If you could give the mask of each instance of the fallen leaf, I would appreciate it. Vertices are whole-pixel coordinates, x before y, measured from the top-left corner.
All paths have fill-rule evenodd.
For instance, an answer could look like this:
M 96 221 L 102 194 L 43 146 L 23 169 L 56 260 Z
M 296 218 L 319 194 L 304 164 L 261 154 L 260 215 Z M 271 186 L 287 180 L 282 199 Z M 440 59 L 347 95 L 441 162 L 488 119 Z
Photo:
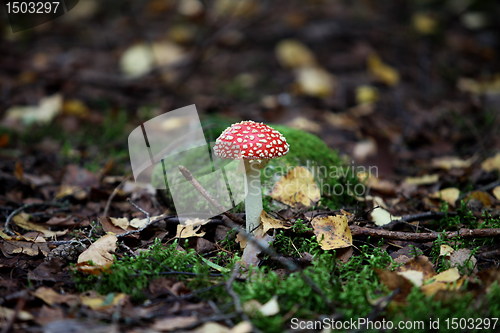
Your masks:
M 258 310 L 258 312 L 262 315 L 266 317 L 272 316 L 278 314 L 280 310 L 279 305 L 277 300 L 277 296 L 273 296 L 270 300 L 261 306 Z
M 253 328 L 251 323 L 246 321 L 242 321 L 233 327 L 231 329 L 215 322 L 208 322 L 196 329 L 191 332 L 195 333 L 251 333 Z
M 297 40 L 291 39 L 287 39 L 279 42 L 276 47 L 275 51 L 277 59 L 283 67 L 295 68 L 306 67 L 310 67 L 315 65 L 316 63 L 315 57 L 312 51 L 305 45 L 301 42 Z
M 43 305 L 38 313 L 36 318 L 35 321 L 40 325 L 44 326 L 45 331 L 48 331 L 45 326 L 46 325 L 50 323 L 55 321 L 59 321 L 64 319 L 64 313 L 63 309 L 59 307 L 55 308 L 50 307 L 46 305 Z
M 319 133 L 321 130 L 321 126 L 319 123 L 312 121 L 307 118 L 300 116 L 298 116 L 287 122 L 286 125 L 291 127 L 310 132 L 315 133 Z
M 497 186 L 492 190 L 493 194 L 497 200 L 500 200 L 500 186 Z
M 490 195 L 486 192 L 482 191 L 474 191 L 472 192 L 466 196 L 465 200 L 476 200 L 480 202 L 485 207 L 490 207 L 492 206 L 495 199 Z
M 408 280 L 414 285 L 418 287 L 422 286 L 423 282 L 424 276 L 423 272 L 415 270 L 407 270 L 405 271 L 397 272 L 398 275 L 402 276 Z
M 162 331 L 178 331 L 183 328 L 190 326 L 198 322 L 197 316 L 178 316 L 176 317 L 164 318 L 156 320 L 153 324 L 151 328 L 155 330 Z
M 327 250 L 347 247 L 352 246 L 352 236 L 351 231 L 348 225 L 348 218 L 344 215 L 334 215 L 336 216 L 317 217 L 313 218 L 311 222 L 318 242 L 323 250 Z
M 454 251 L 454 250 L 451 246 L 444 244 L 443 243 L 440 247 L 440 252 L 439 256 L 450 256 Z
M 369 73 L 373 76 L 379 81 L 391 86 L 398 84 L 400 79 L 398 71 L 394 68 L 384 63 L 379 56 L 373 53 L 374 54 L 369 55 L 367 61 L 367 65 Z
M 36 124 L 49 124 L 55 116 L 61 111 L 62 107 L 63 99 L 61 94 L 57 94 L 42 98 L 37 106 L 13 106 L 6 111 L 5 123 L 9 124 L 21 122 L 25 125 Z
M 404 265 L 398 268 L 398 272 L 411 271 L 418 271 L 423 273 L 423 277 L 424 281 L 427 280 L 435 275 L 435 271 L 431 262 L 427 256 L 420 255 L 413 258 Z
M 323 68 L 315 67 L 304 67 L 298 68 L 295 72 L 296 82 L 300 93 L 310 96 L 319 98 L 323 98 L 332 95 L 337 85 L 335 77 Z
M 473 158 L 472 158 L 465 160 L 459 158 L 454 156 L 446 156 L 444 157 L 440 157 L 432 159 L 431 162 L 432 167 L 441 169 L 446 170 L 450 170 L 454 168 L 467 168 L 471 166 L 473 162 Z
M 85 251 L 80 254 L 77 261 L 78 265 L 77 266 L 80 271 L 92 274 L 98 274 L 108 267 L 112 264 L 114 259 L 113 254 L 116 249 L 117 245 L 117 237 L 111 234 L 107 234 L 102 237 L 89 246 Z
M 496 155 L 485 160 L 481 163 L 481 167 L 484 171 L 489 172 L 493 171 L 495 170 L 500 171 L 500 153 L 497 153 Z
M 392 271 L 379 269 L 374 269 L 377 275 L 380 282 L 386 286 L 390 290 L 398 290 L 397 294 L 394 296 L 393 301 L 400 303 L 404 303 L 406 300 L 406 298 L 413 288 L 413 284 L 406 278 L 396 272 Z
M 29 221 L 30 215 L 26 213 L 22 212 L 23 213 L 18 214 L 12 218 L 12 221 L 18 226 L 26 230 L 32 231 L 36 231 L 42 233 L 45 237 L 49 237 L 60 236 L 66 234 L 68 230 L 60 231 L 51 231 L 43 225 Z
M 456 188 L 446 188 L 441 190 L 430 195 L 429 196 L 430 198 L 443 200 L 443 201 L 447 202 L 450 206 L 454 207 L 456 202 L 459 197 L 460 193 L 460 190 Z
M 209 222 L 209 220 L 204 220 L 196 218 L 194 219 L 188 220 L 183 224 L 181 224 L 177 225 L 176 239 L 177 238 L 202 237 L 205 235 L 205 231 L 200 231 L 201 226 Z
M 36 297 L 44 301 L 47 305 L 62 304 L 66 304 L 70 306 L 75 306 L 78 302 L 79 298 L 77 295 L 67 294 L 63 295 L 56 292 L 51 288 L 45 287 L 40 287 L 31 294 Z
M 109 219 L 111 223 L 115 226 L 124 230 L 128 230 L 127 229 L 129 225 L 129 221 L 128 218 L 125 217 L 119 218 L 110 217 Z
M 368 104 L 375 103 L 379 98 L 378 88 L 368 85 L 362 85 L 357 87 L 356 88 L 355 94 L 356 102 L 358 105 L 363 104 Z
M 30 241 L 19 241 L 14 240 L 2 243 L 0 246 L 1 251 L 6 257 L 10 257 L 11 255 L 18 254 L 25 254 L 31 256 L 37 256 L 41 254 L 47 256 L 50 251 L 49 247 L 48 247 L 47 243 L 34 242 Z
M 432 174 L 430 175 L 426 175 L 418 177 L 409 177 L 405 178 L 404 183 L 411 185 L 418 185 L 416 186 L 423 185 L 427 185 L 436 183 L 439 179 L 439 175 L 437 174 Z
M 462 78 L 459 79 L 457 85 L 458 89 L 462 91 L 478 95 L 487 94 L 500 94 L 500 74 L 496 74 L 489 78 L 484 79 Z
M 270 195 L 274 199 L 290 206 L 298 208 L 303 207 L 307 208 L 310 207 L 320 200 L 320 192 L 312 174 L 307 168 L 298 166 L 291 170 L 276 183 Z
M 455 251 L 450 255 L 450 263 L 452 267 L 462 267 L 466 269 L 467 271 L 472 272 L 472 270 L 476 269 L 477 260 L 472 254 L 471 250 L 470 250 L 466 248 L 462 248 Z
M 262 211 L 260 218 L 262 223 L 263 233 L 267 233 L 268 230 L 273 229 L 290 229 L 291 227 L 292 226 L 285 224 L 288 222 L 284 220 L 277 219 L 271 216 L 266 212 Z
M 353 156 L 356 160 L 361 162 L 365 161 L 368 157 L 373 156 L 377 154 L 377 145 L 374 139 L 369 138 L 367 139 L 356 143 L 353 149 Z
M 378 226 L 382 226 L 388 224 L 392 221 L 401 219 L 401 217 L 392 215 L 391 213 L 383 208 L 379 207 L 376 207 L 371 211 L 370 215 L 373 222 Z
M 16 318 L 19 320 L 25 321 L 29 320 L 33 320 L 34 318 L 29 312 L 22 310 L 16 313 L 15 311 L 9 308 L 4 307 L 0 306 L 0 322 L 5 323 L 6 323 L 10 320 L 11 320 L 12 316 L 16 315 Z
M 423 35 L 427 35 L 434 34 L 438 27 L 438 22 L 435 17 L 435 16 L 430 13 L 426 12 L 416 12 L 412 17 L 412 24 L 414 29 L 419 33 Z
M 434 276 L 430 279 L 425 282 L 421 289 L 424 294 L 428 296 L 431 296 L 441 290 L 458 290 L 462 284 L 464 280 L 460 280 L 460 275 L 457 268 L 454 267 L 449 269 Z
M 130 78 L 134 78 L 142 76 L 147 73 L 151 71 L 154 65 L 155 60 L 154 55 L 152 51 L 151 45 L 144 43 L 139 43 L 132 46 L 125 50 L 120 59 L 120 67 L 122 71 L 126 76 Z
M 113 307 L 119 304 L 124 302 L 128 295 L 121 293 L 110 293 L 106 295 L 101 295 L 93 291 L 91 291 L 80 295 L 80 300 L 82 304 L 87 306 L 93 310 L 99 311 L 100 310 L 105 310 Z

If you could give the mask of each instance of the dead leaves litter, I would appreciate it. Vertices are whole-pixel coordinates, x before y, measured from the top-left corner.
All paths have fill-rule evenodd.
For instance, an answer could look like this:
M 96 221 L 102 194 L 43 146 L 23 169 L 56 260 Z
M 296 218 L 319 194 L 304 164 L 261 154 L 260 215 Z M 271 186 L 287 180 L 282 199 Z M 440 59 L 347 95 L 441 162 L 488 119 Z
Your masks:
M 117 246 L 117 237 L 112 234 L 107 234 L 102 237 L 92 244 L 83 252 L 79 255 L 77 262 L 78 263 L 77 267 L 79 271 L 91 274 L 99 274 L 113 263 L 114 258 L 113 254 Z

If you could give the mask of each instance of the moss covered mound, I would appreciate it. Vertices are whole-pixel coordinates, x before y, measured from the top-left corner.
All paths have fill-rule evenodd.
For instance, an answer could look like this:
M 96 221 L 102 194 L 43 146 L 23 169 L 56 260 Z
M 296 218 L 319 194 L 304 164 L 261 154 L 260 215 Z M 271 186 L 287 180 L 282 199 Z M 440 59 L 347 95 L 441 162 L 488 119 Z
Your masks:
M 273 203 L 269 194 L 278 179 L 296 166 L 305 166 L 312 172 L 321 191 L 322 198 L 318 206 L 330 209 L 336 209 L 350 205 L 354 202 L 352 194 L 358 182 L 353 167 L 340 158 L 336 151 L 331 149 L 318 137 L 304 131 L 281 125 L 269 125 L 282 133 L 290 145 L 290 152 L 283 157 L 272 159 L 261 172 L 264 198 L 264 208 L 270 209 Z M 223 130 L 233 123 L 224 119 L 214 118 L 204 122 L 204 131 L 208 142 L 214 142 Z M 161 166 L 157 166 L 152 177 L 152 186 L 165 183 Z M 212 165 L 200 165 L 194 176 L 200 177 L 213 172 Z M 172 201 L 169 191 L 159 190 L 159 194 L 167 203 Z M 191 157 L 185 158 L 196 170 L 197 154 L 195 150 Z M 244 207 L 240 204 L 234 209 L 241 212 Z

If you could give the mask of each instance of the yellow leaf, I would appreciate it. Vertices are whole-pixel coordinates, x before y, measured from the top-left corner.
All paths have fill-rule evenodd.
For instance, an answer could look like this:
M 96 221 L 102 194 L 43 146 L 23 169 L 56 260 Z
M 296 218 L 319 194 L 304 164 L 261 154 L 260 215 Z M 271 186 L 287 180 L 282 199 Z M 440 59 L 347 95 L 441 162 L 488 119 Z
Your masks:
M 321 98 L 327 97 L 333 94 L 336 86 L 336 80 L 334 76 L 324 69 L 316 67 L 304 67 L 296 69 L 295 75 L 299 91 L 303 94 L 310 96 Z
M 42 233 L 45 237 L 50 237 L 63 235 L 67 233 L 67 230 L 55 232 L 48 229 L 43 225 L 32 222 L 29 221 L 30 217 L 30 215 L 26 213 L 23 212 L 13 217 L 12 221 L 18 226 L 26 230 L 35 231 Z
M 122 302 L 126 299 L 127 295 L 122 293 L 114 294 L 116 293 L 111 293 L 107 295 L 101 295 L 94 292 L 84 293 L 84 294 L 80 295 L 80 300 L 82 304 L 87 306 L 93 310 L 103 310 L 111 308 L 118 304 Z
M 23 310 L 16 312 L 15 310 L 0 306 L 0 321 L 3 324 L 7 323 L 15 315 L 17 319 L 25 321 L 29 320 L 33 320 L 35 318 L 28 312 Z
M 191 219 L 186 221 L 184 225 L 182 224 L 177 225 L 177 232 L 175 237 L 178 238 L 201 237 L 205 235 L 205 231 L 200 231 L 201 226 L 209 222 L 207 221 L 209 220 L 204 220 L 196 218 L 195 219 Z
M 287 39 L 278 43 L 275 50 L 276 56 L 281 65 L 285 67 L 295 68 L 306 67 L 313 67 L 316 63 L 315 57 L 312 51 L 305 45 L 297 40 L 291 39 Z
M 114 259 L 113 254 L 116 249 L 117 245 L 117 237 L 111 234 L 107 234 L 100 238 L 92 244 L 83 252 L 79 256 L 77 261 L 78 265 L 78 270 L 88 273 L 99 273 L 110 266 L 113 262 Z M 88 263 L 92 261 L 92 264 Z
M 32 295 L 44 301 L 47 305 L 61 304 L 76 305 L 78 301 L 78 297 L 76 295 L 66 294 L 60 294 L 55 291 L 51 288 L 45 287 L 39 287 Z
M 461 78 L 458 82 L 458 86 L 459 90 L 470 93 L 480 95 L 485 94 L 489 94 L 493 95 L 500 94 L 500 74 L 496 74 L 490 78 L 477 80 L 470 78 Z
M 460 193 L 459 189 L 455 188 L 446 188 L 441 190 L 430 195 L 428 196 L 431 198 L 436 199 L 440 199 L 446 202 L 451 206 L 455 206 L 455 202 L 459 197 Z
M 440 246 L 440 252 L 439 256 L 448 256 L 454 252 L 454 249 L 448 245 L 444 244 Z
M 51 96 L 45 97 L 40 100 L 38 105 L 34 106 L 13 106 L 6 111 L 6 123 L 20 121 L 24 124 L 29 125 L 34 123 L 37 124 L 49 124 L 55 116 L 61 111 L 63 102 L 62 95 L 56 94 Z
M 286 204 L 292 207 L 303 207 L 307 208 L 310 207 L 320 200 L 320 192 L 312 174 L 307 168 L 298 166 L 291 170 L 276 183 L 271 193 L 271 197 L 276 200 Z
M 89 110 L 88 108 L 82 101 L 74 99 L 72 99 L 64 101 L 62 108 L 63 113 L 67 115 L 71 115 L 79 117 L 85 117 L 89 115 Z
M 425 282 L 421 289 L 424 294 L 428 296 L 434 295 L 436 293 L 441 290 L 458 290 L 464 281 L 460 279 L 460 275 L 457 268 L 455 267 L 449 269 L 434 276 Z
M 394 85 L 398 84 L 400 79 L 398 71 L 392 67 L 382 62 L 379 56 L 375 54 L 368 55 L 367 64 L 369 73 L 374 76 L 377 80 L 382 82 L 390 86 L 394 86 Z
M 260 218 L 262 223 L 263 233 L 267 233 L 268 230 L 273 229 L 290 229 L 291 227 L 292 226 L 286 225 L 286 221 L 274 218 L 268 214 L 264 211 L 262 211 Z
M 481 167 L 484 171 L 489 172 L 490 172 L 495 170 L 500 171 L 500 153 L 497 153 L 496 155 L 490 158 L 489 158 L 482 162 Z
M 356 100 L 357 104 L 368 104 L 376 102 L 379 98 L 378 90 L 374 87 L 369 85 L 361 85 L 356 88 Z
M 119 218 L 110 217 L 110 220 L 112 224 L 126 231 L 130 223 L 129 222 L 128 218 L 125 217 Z
M 348 247 L 352 245 L 352 235 L 348 223 L 348 218 L 344 215 L 334 215 L 336 216 L 316 217 L 310 222 L 314 228 L 314 232 L 322 249 L 327 250 Z
M 417 32 L 421 34 L 426 35 L 432 34 L 436 32 L 438 26 L 438 22 L 432 14 L 423 12 L 418 12 L 413 15 L 412 20 L 413 27 Z
M 500 200 L 500 186 L 497 186 L 492 190 L 493 194 L 497 200 Z
M 431 164 L 433 167 L 448 170 L 455 168 L 467 168 L 471 166 L 473 161 L 473 158 L 472 158 L 465 160 L 459 158 L 454 156 L 444 156 L 446 157 L 441 157 L 432 159 Z
M 420 177 L 407 177 L 404 181 L 404 183 L 411 185 L 427 185 L 435 183 L 439 180 L 439 175 L 437 174 L 433 174 L 429 175 L 425 175 Z
M 415 270 L 407 270 L 405 271 L 397 272 L 398 275 L 402 276 L 408 280 L 414 285 L 418 287 L 422 286 L 423 282 L 424 276 L 423 272 Z
M 399 216 L 393 216 L 390 212 L 380 207 L 376 207 L 378 208 L 373 209 L 371 213 L 370 213 L 372 220 L 377 226 L 381 226 L 385 225 L 389 223 L 393 220 L 398 220 L 402 218 Z

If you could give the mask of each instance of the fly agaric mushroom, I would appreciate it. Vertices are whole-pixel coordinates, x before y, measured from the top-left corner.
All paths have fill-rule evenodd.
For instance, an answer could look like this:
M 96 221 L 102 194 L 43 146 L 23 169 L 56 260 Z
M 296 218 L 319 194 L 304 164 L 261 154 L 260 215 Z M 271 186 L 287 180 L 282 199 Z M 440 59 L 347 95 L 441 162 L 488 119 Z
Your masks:
M 225 159 L 243 159 L 245 164 L 247 194 L 245 200 L 246 222 L 246 228 L 247 232 L 252 232 L 259 224 L 260 215 L 263 209 L 262 202 L 262 193 L 260 177 L 260 169 L 264 167 L 270 159 L 283 156 L 289 152 L 289 146 L 285 138 L 281 133 L 262 123 L 258 123 L 253 121 L 244 121 L 234 124 L 223 131 L 221 135 L 217 138 L 213 149 L 216 156 Z

